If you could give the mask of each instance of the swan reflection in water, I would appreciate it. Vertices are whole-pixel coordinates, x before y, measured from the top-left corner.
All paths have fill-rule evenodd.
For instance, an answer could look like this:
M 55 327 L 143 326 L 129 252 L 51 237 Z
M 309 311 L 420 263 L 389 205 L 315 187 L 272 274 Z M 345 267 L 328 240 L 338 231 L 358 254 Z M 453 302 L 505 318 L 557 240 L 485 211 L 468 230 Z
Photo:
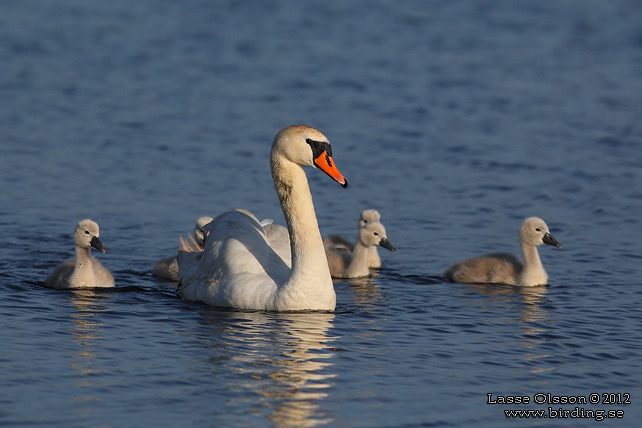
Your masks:
M 268 408 L 267 418 L 278 427 L 308 427 L 322 425 L 331 422 L 321 409 L 322 402 L 328 395 L 335 374 L 332 369 L 335 350 L 330 345 L 336 338 L 327 334 L 333 326 L 334 314 L 314 312 L 290 313 L 242 312 L 238 311 L 224 312 L 214 310 L 203 314 L 203 323 L 216 331 L 207 331 L 208 346 L 214 354 L 210 359 L 216 371 L 236 374 L 234 380 L 223 387 L 231 393 L 235 392 L 241 401 L 252 392 L 248 401 L 262 404 L 255 409 L 262 414 Z M 199 334 L 199 342 L 206 338 L 204 334 Z M 230 376 L 220 376 L 227 381 Z
M 548 339 L 544 336 L 551 331 L 553 322 L 546 305 L 547 286 L 525 287 L 508 286 L 489 284 L 468 284 L 468 290 L 489 296 L 490 302 L 507 312 L 512 311 L 517 307 L 521 313 L 515 321 L 522 331 L 517 344 L 527 352 L 517 357 L 524 362 L 524 366 L 530 373 L 537 373 L 555 370 L 555 367 L 550 364 L 549 358 L 551 354 L 540 349 L 541 345 Z
M 71 290 L 71 296 L 70 300 L 75 310 L 70 314 L 71 326 L 68 331 L 73 335 L 76 346 L 72 348 L 69 366 L 77 372 L 76 384 L 78 393 L 71 397 L 79 403 L 96 403 L 100 398 L 93 394 L 85 394 L 89 391 L 95 391 L 95 386 L 104 381 L 103 376 L 96 376 L 106 371 L 96 357 L 100 355 L 100 342 L 103 337 L 104 322 L 100 320 L 100 313 L 110 310 L 105 297 L 111 295 L 110 291 L 91 289 Z M 96 409 L 92 407 L 78 408 L 79 412 L 91 413 Z

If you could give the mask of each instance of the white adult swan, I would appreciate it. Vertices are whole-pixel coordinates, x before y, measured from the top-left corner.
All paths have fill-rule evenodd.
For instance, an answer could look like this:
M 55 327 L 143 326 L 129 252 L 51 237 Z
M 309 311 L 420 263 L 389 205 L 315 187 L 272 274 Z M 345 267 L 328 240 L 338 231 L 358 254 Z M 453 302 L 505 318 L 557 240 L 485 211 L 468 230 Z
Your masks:
M 95 287 L 113 287 L 115 284 L 113 276 L 107 269 L 102 266 L 98 260 L 90 255 L 91 246 L 104 253 L 106 251 L 99 238 L 99 227 L 97 223 L 86 218 L 78 223 L 74 232 L 74 237 L 76 257 L 68 260 L 60 265 L 46 278 L 45 282 L 46 286 L 57 289 L 68 288 Z
M 179 251 L 180 294 L 186 299 L 202 301 L 210 305 L 243 309 L 283 311 L 310 310 L 335 310 L 336 298 L 305 172 L 302 166 L 313 166 L 319 168 L 344 187 L 348 183 L 333 163 L 331 147 L 326 137 L 316 129 L 300 125 L 283 128 L 276 136 L 272 145 L 270 163 L 275 188 L 280 201 L 288 229 L 291 252 L 291 269 L 280 255 L 280 250 L 273 248 L 273 243 L 256 217 L 244 209 L 229 211 L 217 217 L 206 228 L 208 235 L 203 253 Z
M 354 244 L 341 235 L 333 234 L 325 237 L 323 241 L 326 248 L 337 250 L 342 250 L 350 252 L 354 251 Z M 371 209 L 367 209 L 362 212 L 358 221 L 358 227 L 359 231 L 365 224 L 380 222 L 380 214 L 377 210 Z M 381 268 L 381 260 L 378 251 L 377 246 L 371 246 L 368 251 L 368 267 L 373 268 Z
M 448 280 L 458 283 L 490 283 L 529 286 L 546 285 L 548 277 L 539 257 L 537 246 L 547 244 L 560 248 L 561 244 L 550 234 L 548 227 L 542 219 L 535 217 L 525 219 L 521 227 L 519 236 L 524 262 L 512 254 L 502 253 L 490 254 L 458 262 L 449 268 L 443 275 Z
M 177 255 L 174 256 L 160 260 L 155 266 L 152 272 L 153 276 L 173 281 L 179 281 L 178 272 L 178 268 Z M 194 229 L 194 238 L 192 238 L 198 250 L 202 251 L 204 247 L 205 235 L 204 226 L 211 222 L 214 218 L 207 216 L 203 216 L 197 219 Z
M 365 224 L 360 230 L 352 252 L 325 246 L 331 276 L 337 278 L 355 278 L 368 276 L 370 272 L 368 264 L 370 251 L 378 246 L 381 246 L 393 252 L 397 251 L 388 240 L 384 226 L 378 222 Z

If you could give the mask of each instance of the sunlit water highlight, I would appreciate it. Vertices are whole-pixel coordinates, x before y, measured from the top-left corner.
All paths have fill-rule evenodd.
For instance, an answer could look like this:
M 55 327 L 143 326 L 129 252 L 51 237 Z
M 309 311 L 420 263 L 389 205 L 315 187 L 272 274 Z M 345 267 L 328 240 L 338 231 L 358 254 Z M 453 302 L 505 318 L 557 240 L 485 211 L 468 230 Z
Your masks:
M 313 427 L 516 426 L 504 417 L 504 409 L 547 409 L 549 405 L 507 406 L 487 404 L 487 395 L 629 393 L 632 405 L 587 405 L 589 409 L 622 410 L 625 418 L 601 423 L 636 428 L 642 415 L 641 301 L 642 207 L 642 10 L 636 1 L 483 2 L 363 1 L 290 2 L 110 1 L 68 0 L 48 3 L 27 1 L 0 3 L 0 226 L 3 238 L 0 255 L 0 424 L 7 426 L 244 426 Z M 282 224 L 282 215 L 271 183 L 267 158 L 271 139 L 280 128 L 295 122 L 319 127 L 330 139 L 338 167 L 351 183 L 345 191 L 317 171 L 308 171 L 321 231 L 355 237 L 357 217 L 364 208 L 378 209 L 397 253 L 382 252 L 383 269 L 370 279 L 336 282 L 337 312 L 289 314 L 233 311 L 180 300 L 173 285 L 150 276 L 154 262 L 175 252 L 178 235 L 191 231 L 196 218 L 240 206 Z M 517 232 L 524 217 L 544 217 L 562 248 L 539 248 L 552 285 L 528 289 L 491 285 L 452 285 L 439 277 L 453 261 L 491 251 L 518 251 Z M 73 252 L 71 234 L 77 221 L 87 216 L 99 222 L 107 253 L 96 255 L 117 279 L 115 290 L 57 291 L 41 287 L 46 274 Z M 594 419 L 520 419 L 519 426 L 594 426 Z

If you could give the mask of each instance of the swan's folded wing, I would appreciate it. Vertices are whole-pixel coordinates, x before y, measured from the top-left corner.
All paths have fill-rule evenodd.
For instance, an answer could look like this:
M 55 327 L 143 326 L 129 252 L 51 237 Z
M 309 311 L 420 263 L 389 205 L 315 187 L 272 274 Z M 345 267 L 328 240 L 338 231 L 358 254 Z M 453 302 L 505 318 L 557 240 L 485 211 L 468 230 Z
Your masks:
M 232 210 L 221 215 L 205 227 L 208 234 L 204 251 L 195 272 L 191 270 L 181 280 L 181 293 L 185 298 L 210 302 L 221 305 L 232 302 L 236 308 L 240 304 L 239 299 L 253 299 L 260 295 L 264 295 L 276 292 L 277 285 L 285 282 L 289 276 L 290 270 L 279 254 L 272 247 L 259 221 L 250 213 L 244 210 Z M 184 260 L 179 255 L 179 266 Z
M 290 236 L 286 227 L 276 224 L 263 225 L 263 227 L 270 246 L 275 251 L 288 267 L 291 267 L 291 255 Z

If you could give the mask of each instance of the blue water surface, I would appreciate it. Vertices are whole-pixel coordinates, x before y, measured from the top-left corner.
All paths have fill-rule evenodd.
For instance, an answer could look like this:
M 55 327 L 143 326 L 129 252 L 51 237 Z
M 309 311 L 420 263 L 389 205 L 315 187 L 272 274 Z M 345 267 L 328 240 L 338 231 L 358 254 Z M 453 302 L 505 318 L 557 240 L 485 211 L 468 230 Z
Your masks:
M 486 1 L 469 2 L 387 1 L 171 1 L 0 1 L 0 425 L 56 427 L 257 427 L 405 427 L 592 426 L 637 427 L 642 416 L 642 268 L 642 9 L 636 0 Z M 174 284 L 150 276 L 155 262 L 176 252 L 179 235 L 191 231 L 196 218 L 239 207 L 284 224 L 269 172 L 269 146 L 279 128 L 299 123 L 317 127 L 331 139 L 335 163 L 351 184 L 345 190 L 317 171 L 307 170 L 321 231 L 355 237 L 358 217 L 363 208 L 378 209 L 396 253 L 381 252 L 384 267 L 370 278 L 335 282 L 337 306 L 335 313 L 275 313 L 228 310 L 180 300 Z M 520 252 L 516 236 L 524 217 L 542 216 L 562 247 L 539 248 L 551 286 L 530 288 L 446 283 L 439 275 L 456 260 L 494 251 Z M 58 291 L 42 287 L 45 276 L 73 252 L 72 228 L 83 217 L 98 221 L 107 253 L 95 255 L 114 273 L 117 285 L 113 290 Z M 575 404 L 533 403 L 537 395 L 599 397 L 599 403 Z M 488 404 L 488 395 L 529 396 L 528 405 Z M 504 410 L 544 410 L 546 418 L 508 419 Z M 610 411 L 617 417 L 597 422 L 599 411 Z M 613 405 L 602 394 L 621 394 Z

